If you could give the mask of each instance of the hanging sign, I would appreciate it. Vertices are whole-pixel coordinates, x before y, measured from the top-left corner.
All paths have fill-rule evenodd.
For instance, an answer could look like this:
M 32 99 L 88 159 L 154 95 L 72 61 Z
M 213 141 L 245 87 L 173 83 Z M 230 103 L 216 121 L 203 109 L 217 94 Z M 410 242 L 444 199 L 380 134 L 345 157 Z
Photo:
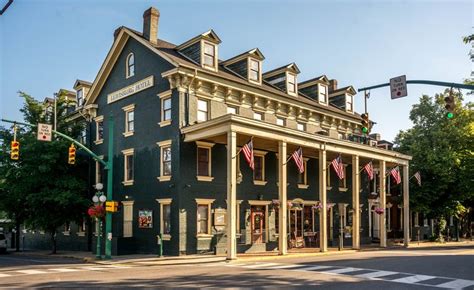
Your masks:
M 52 125 L 46 124 L 38 123 L 37 130 L 37 139 L 40 141 L 48 141 L 48 142 L 52 140 Z
M 391 99 L 395 99 L 408 96 L 407 95 L 406 74 L 401 76 L 390 79 L 390 81 Z

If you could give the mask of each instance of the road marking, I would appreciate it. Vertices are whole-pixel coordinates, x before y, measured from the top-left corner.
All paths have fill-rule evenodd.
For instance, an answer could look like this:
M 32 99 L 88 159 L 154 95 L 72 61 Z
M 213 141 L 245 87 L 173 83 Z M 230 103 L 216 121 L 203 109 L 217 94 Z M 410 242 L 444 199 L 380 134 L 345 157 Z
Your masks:
M 243 268 L 252 268 L 250 269 L 257 268 L 266 268 L 270 266 L 276 266 L 280 264 L 272 263 L 265 263 L 263 264 L 256 264 L 243 266 Z
M 267 267 L 265 268 L 272 269 L 289 269 L 299 267 L 304 267 L 303 265 L 295 264 L 288 264 L 284 265 L 280 265 Z
M 397 279 L 391 280 L 392 282 L 407 283 L 411 284 L 427 280 L 436 278 L 435 276 L 421 275 L 413 275 L 415 276 L 411 276 Z
M 357 268 L 347 267 L 349 268 L 344 268 L 331 270 L 323 271 L 325 273 L 340 274 L 362 270 L 363 269 Z
M 17 272 L 25 274 L 44 274 L 48 272 L 37 270 L 17 270 L 14 272 Z
M 456 280 L 448 282 L 441 284 L 436 285 L 436 287 L 447 288 L 454 289 L 458 289 L 474 285 L 474 281 L 471 280 L 457 279 Z
M 106 270 L 110 268 L 102 267 L 80 267 L 80 269 L 88 270 L 93 271 L 97 271 Z
M 354 276 L 358 277 L 371 279 L 372 278 L 377 278 L 390 275 L 397 274 L 398 274 L 397 272 L 385 271 L 375 271 L 377 272 L 368 273 L 357 275 Z
M 51 271 L 62 272 L 72 272 L 81 271 L 80 269 L 66 268 L 54 268 L 50 269 L 47 269 Z
M 0 273 L 0 277 L 8 277 L 12 275 Z
M 329 268 L 333 268 L 333 266 L 310 266 L 312 267 L 308 267 L 297 269 L 294 270 L 310 271 L 325 269 Z

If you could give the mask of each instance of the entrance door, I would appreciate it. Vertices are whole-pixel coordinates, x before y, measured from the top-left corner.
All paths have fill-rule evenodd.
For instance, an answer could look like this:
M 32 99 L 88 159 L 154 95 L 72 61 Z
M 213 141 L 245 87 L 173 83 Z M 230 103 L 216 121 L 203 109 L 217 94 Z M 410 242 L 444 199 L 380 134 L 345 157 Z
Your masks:
M 375 214 L 375 206 L 372 206 L 371 211 L 370 210 L 372 217 L 372 237 L 378 239 L 379 237 L 379 227 L 380 225 L 379 216 L 376 212 Z
M 301 238 L 303 235 L 303 231 L 302 233 L 303 228 L 302 217 L 302 211 L 299 207 L 294 209 L 290 209 L 290 233 L 292 238 Z
M 265 225 L 264 223 L 265 219 L 265 215 L 263 210 L 259 207 L 252 207 L 251 210 L 251 225 L 252 239 L 252 243 L 263 243 L 264 241 Z

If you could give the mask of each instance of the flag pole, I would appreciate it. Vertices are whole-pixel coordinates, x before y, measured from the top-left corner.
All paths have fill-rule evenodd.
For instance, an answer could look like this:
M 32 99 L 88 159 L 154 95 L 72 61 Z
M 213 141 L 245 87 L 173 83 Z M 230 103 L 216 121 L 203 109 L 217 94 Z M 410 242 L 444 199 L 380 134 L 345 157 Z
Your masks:
M 239 155 L 243 148 L 243 145 L 239 150 L 232 158 L 233 159 L 234 159 Z M 253 135 L 250 140 L 251 142 L 253 139 Z M 249 144 L 247 143 L 249 142 L 245 143 L 245 144 Z M 252 150 L 253 152 L 253 149 Z

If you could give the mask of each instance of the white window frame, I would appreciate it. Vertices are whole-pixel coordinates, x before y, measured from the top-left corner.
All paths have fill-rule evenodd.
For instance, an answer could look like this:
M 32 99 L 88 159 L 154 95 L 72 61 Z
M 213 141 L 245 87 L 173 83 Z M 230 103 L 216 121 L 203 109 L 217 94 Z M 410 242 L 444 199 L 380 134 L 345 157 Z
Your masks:
M 81 88 L 77 90 L 76 95 L 76 100 L 77 104 L 76 108 L 78 107 L 82 107 L 84 104 L 84 92 L 83 88 Z
M 339 191 L 343 192 L 347 192 L 348 189 L 347 184 L 347 168 L 348 164 L 343 164 L 343 168 L 344 178 L 341 180 L 338 177 L 338 181 Z M 342 186 L 339 186 L 341 181 L 343 181 L 342 182 Z M 331 170 L 333 170 L 332 167 Z
M 169 90 L 162 93 L 158 94 L 161 104 L 161 121 L 158 123 L 160 127 L 162 127 L 170 125 L 172 121 L 172 115 L 171 117 L 172 109 L 172 100 L 171 98 L 172 92 L 173 91 Z M 167 100 L 171 101 L 170 102 L 170 118 L 168 119 L 165 118 L 165 107 L 164 105 Z
M 102 135 L 102 138 L 100 138 L 99 133 L 99 124 L 102 123 L 102 133 L 103 135 L 104 116 L 99 116 L 95 118 L 94 117 L 95 125 L 95 139 L 94 143 L 97 145 L 102 144 L 104 140 Z
M 172 240 L 171 239 L 171 224 L 170 227 L 170 234 L 164 233 L 164 210 L 164 206 L 170 206 L 170 210 L 171 212 L 171 208 L 172 198 L 164 198 L 162 199 L 156 199 L 160 206 L 160 234 L 162 235 L 162 239 L 166 241 Z M 172 218 L 170 216 L 170 223 Z
M 101 168 L 101 163 L 99 161 L 95 161 L 95 184 L 102 183 L 102 177 L 103 179 Z M 104 157 L 103 155 L 99 155 L 101 156 L 97 156 L 101 159 L 105 158 Z
M 128 137 L 133 135 L 135 130 L 135 104 L 131 104 L 122 108 L 125 114 L 125 127 L 123 135 L 124 137 Z M 131 112 L 133 112 L 133 130 L 129 130 L 129 125 L 128 127 L 129 120 L 128 120 L 130 111 Z
M 66 222 L 64 225 L 64 229 L 63 234 L 65 236 L 69 236 L 71 231 L 71 226 L 70 222 Z
M 348 94 L 346 94 L 345 107 L 347 112 L 352 112 L 354 111 L 353 102 L 353 96 L 352 96 Z
M 133 209 L 134 201 L 122 201 L 123 207 L 123 237 L 133 237 Z
M 198 181 L 202 181 L 209 182 L 213 181 L 214 177 L 212 177 L 212 147 L 216 144 L 207 142 L 200 141 L 196 141 L 196 177 Z M 199 148 L 208 150 L 209 157 L 208 164 L 208 171 L 209 175 L 207 176 L 198 174 L 199 168 Z
M 253 119 L 255 120 L 264 121 L 265 119 L 265 117 L 263 112 L 256 112 L 254 111 L 253 115 Z
M 297 185 L 299 189 L 307 189 L 309 186 L 307 179 L 307 163 L 309 160 L 309 158 L 303 158 L 304 173 L 303 171 L 302 175 L 303 173 L 303 183 L 298 183 Z M 299 172 L 298 173 L 299 175 Z
M 301 122 L 297 122 L 297 130 L 305 132 L 306 130 L 306 124 Z
M 86 222 L 86 218 L 82 218 L 81 222 L 77 224 L 78 228 L 77 235 L 80 236 L 85 236 L 86 231 L 87 229 Z
M 328 93 L 328 86 L 320 84 L 318 86 L 318 101 L 320 104 L 324 104 L 327 105 Z M 320 100 L 322 99 L 323 96 L 324 100 Z M 324 89 L 324 94 L 323 92 Z
M 216 199 L 213 199 L 195 198 L 196 204 L 196 236 L 199 240 L 199 238 L 204 238 L 208 239 L 213 237 L 212 230 L 212 220 L 211 211 L 212 205 L 215 200 Z M 207 226 L 207 234 L 197 232 L 199 227 L 199 221 L 197 216 L 198 214 L 198 208 L 200 205 L 209 207 L 208 208 L 208 214 L 207 219 L 208 217 Z
M 290 72 L 286 72 L 286 83 L 287 93 L 290 95 L 296 96 L 298 91 L 297 82 L 297 78 L 296 74 Z M 290 82 L 289 80 L 290 76 L 294 77 L 294 91 L 290 91 Z
M 253 83 L 260 84 L 261 84 L 261 78 L 262 80 L 261 73 L 261 61 L 258 60 L 250 57 L 249 59 L 248 57 L 248 68 L 247 66 L 248 72 L 248 80 Z M 256 62 L 258 67 L 257 75 L 257 79 L 255 79 L 251 78 L 251 71 L 255 71 L 252 68 L 252 62 Z
M 164 149 L 170 148 L 171 154 L 171 171 L 172 169 L 172 162 L 173 158 L 172 147 L 172 140 L 164 140 L 166 141 L 157 142 L 158 147 L 159 145 L 160 151 L 160 176 L 156 178 L 161 182 L 168 181 L 170 181 L 172 177 L 171 173 L 170 175 L 164 175 L 163 157 L 163 153 Z
M 122 150 L 122 152 L 124 159 L 124 175 L 122 183 L 124 186 L 128 186 L 133 185 L 134 181 L 134 179 L 127 179 L 128 163 L 127 157 L 131 155 L 134 159 L 134 148 L 129 148 L 131 149 Z M 134 169 L 135 165 L 135 159 L 133 162 L 132 174 L 133 172 L 133 178 L 135 175 Z
M 276 117 L 276 125 L 285 127 L 286 125 L 286 119 L 281 117 Z M 279 121 L 281 121 L 281 124 L 279 124 Z
M 231 114 L 238 115 L 238 107 L 234 106 L 227 106 L 227 114 Z M 233 113 L 232 111 L 233 109 Z
M 331 163 L 332 162 L 327 162 L 326 173 L 327 178 L 326 183 L 326 188 L 327 190 L 331 190 L 332 189 L 331 182 L 331 173 L 333 169 Z
M 261 157 L 262 159 L 262 180 L 256 180 L 255 177 L 255 170 L 253 173 L 253 177 L 252 175 L 254 185 L 265 186 L 267 183 L 265 173 L 265 156 L 267 153 L 267 152 L 254 149 L 254 157 Z
M 135 60 L 134 53 L 130 53 L 127 55 L 126 62 L 126 77 L 127 79 L 134 76 L 135 74 Z M 130 66 L 130 59 L 133 58 L 133 62 Z M 132 70 L 129 69 L 132 68 Z
M 196 106 L 197 112 L 196 119 L 198 123 L 200 122 L 204 122 L 209 120 L 209 112 L 210 102 L 211 101 L 199 98 L 197 100 L 197 108 Z M 200 110 L 199 106 L 200 102 L 202 103 L 206 103 L 206 111 Z M 200 119 L 200 112 L 205 112 L 206 118 L 205 120 Z
M 218 57 L 217 58 L 218 52 L 218 45 L 207 41 L 202 40 L 201 53 L 201 64 L 203 68 L 209 69 L 215 71 L 217 71 Z M 206 64 L 205 61 L 205 56 L 208 56 L 205 52 L 206 45 L 212 46 L 214 48 L 213 65 Z

